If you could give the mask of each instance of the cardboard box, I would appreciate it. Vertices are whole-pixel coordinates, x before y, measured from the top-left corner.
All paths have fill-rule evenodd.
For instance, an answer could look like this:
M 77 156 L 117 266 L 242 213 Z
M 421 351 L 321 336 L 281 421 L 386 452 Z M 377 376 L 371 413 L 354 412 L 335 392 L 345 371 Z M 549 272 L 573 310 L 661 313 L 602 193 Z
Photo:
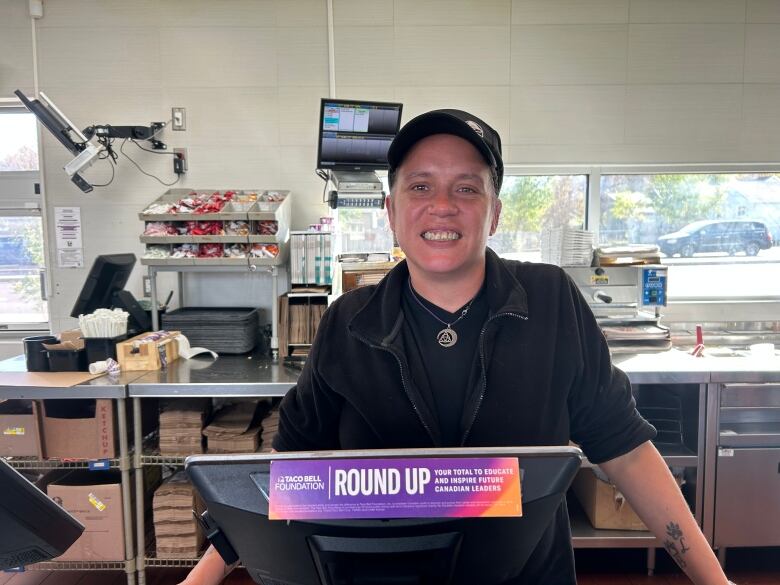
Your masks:
M 116 457 L 114 414 L 113 400 L 107 399 L 77 399 L 75 400 L 43 400 L 41 411 L 41 432 L 44 457 L 66 459 L 103 459 Z
M 179 358 L 178 343 L 176 339 L 181 332 L 171 331 L 168 335 L 154 341 L 146 342 L 139 342 L 150 335 L 150 333 L 144 333 L 122 342 L 116 345 L 117 360 L 123 372 L 132 371 L 158 370 L 164 368 L 169 364 Z
M 29 400 L 5 400 L 0 402 L 0 456 L 5 457 L 24 457 L 24 456 L 41 458 L 42 454 L 39 423 L 36 402 Z
M 585 468 L 579 471 L 572 484 L 572 488 L 590 521 L 594 528 L 601 529 L 632 530 L 648 530 L 645 525 L 615 486 L 597 477 L 593 469 Z
M 124 526 L 120 473 L 114 470 L 97 472 L 82 470 L 75 470 L 56 473 L 44 478 L 47 494 L 82 523 L 85 527 L 84 533 L 57 561 L 120 561 L 125 559 Z

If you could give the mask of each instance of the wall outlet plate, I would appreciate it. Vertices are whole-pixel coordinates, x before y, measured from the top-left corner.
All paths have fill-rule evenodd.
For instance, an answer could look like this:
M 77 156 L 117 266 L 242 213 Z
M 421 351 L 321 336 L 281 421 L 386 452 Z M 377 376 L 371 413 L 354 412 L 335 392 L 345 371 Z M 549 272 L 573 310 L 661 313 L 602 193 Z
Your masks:
M 177 131 L 182 131 L 186 130 L 186 108 L 182 107 L 172 107 L 172 130 Z
M 174 172 L 177 174 L 182 174 L 187 172 L 188 168 L 188 157 L 186 148 L 173 148 L 174 158 Z

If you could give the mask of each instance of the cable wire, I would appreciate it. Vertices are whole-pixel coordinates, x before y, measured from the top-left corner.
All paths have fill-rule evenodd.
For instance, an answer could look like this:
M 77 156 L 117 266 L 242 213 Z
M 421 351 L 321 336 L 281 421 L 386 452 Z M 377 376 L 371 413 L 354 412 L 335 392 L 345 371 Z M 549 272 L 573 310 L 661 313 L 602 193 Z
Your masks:
M 145 148 L 135 139 L 129 139 L 132 143 L 136 145 L 139 149 L 153 154 L 164 155 L 168 155 L 177 156 L 177 153 L 173 152 L 156 150 Z
M 113 181 L 115 177 L 115 172 L 113 156 L 107 155 L 107 156 L 99 157 L 102 160 L 108 160 L 109 164 L 111 168 L 111 178 L 105 184 L 100 184 L 92 183 L 92 187 L 102 187 L 109 186 Z
M 120 153 L 126 157 L 141 173 L 152 178 L 156 180 L 164 186 L 172 186 L 178 183 L 181 178 L 180 174 L 175 181 L 170 183 L 166 183 L 156 176 L 143 170 L 138 163 L 131 158 L 124 150 L 124 147 L 128 139 L 124 139 L 120 147 Z

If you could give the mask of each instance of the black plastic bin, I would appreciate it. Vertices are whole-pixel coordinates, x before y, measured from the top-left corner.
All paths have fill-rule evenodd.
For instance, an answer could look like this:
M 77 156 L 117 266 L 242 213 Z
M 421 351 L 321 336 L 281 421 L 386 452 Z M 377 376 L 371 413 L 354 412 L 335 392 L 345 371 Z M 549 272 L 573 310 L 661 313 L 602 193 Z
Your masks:
M 26 360 L 27 371 L 34 372 L 50 371 L 47 351 L 42 344 L 52 344 L 57 343 L 57 337 L 50 335 L 38 335 L 23 338 L 23 344 Z
M 109 358 L 116 360 L 117 357 L 116 344 L 129 338 L 127 334 L 123 334 L 113 338 L 84 338 L 87 364 L 91 364 L 100 361 L 104 361 Z
M 240 354 L 250 352 L 257 346 L 260 333 L 259 312 L 257 308 L 213 308 L 187 307 L 164 313 L 161 318 L 162 328 L 169 331 L 179 331 L 187 337 L 192 347 L 204 347 L 221 354 Z
M 88 371 L 88 366 L 85 348 L 77 350 L 47 350 L 49 361 L 49 367 L 51 372 L 64 371 Z

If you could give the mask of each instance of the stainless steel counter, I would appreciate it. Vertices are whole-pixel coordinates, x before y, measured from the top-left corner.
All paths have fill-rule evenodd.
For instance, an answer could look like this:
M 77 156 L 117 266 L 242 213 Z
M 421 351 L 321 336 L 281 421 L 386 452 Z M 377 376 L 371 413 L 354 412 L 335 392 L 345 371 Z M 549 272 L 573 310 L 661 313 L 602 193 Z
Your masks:
M 621 354 L 613 356 L 613 362 L 626 373 L 633 384 L 667 383 L 672 384 L 699 383 L 745 382 L 749 383 L 780 382 L 780 357 L 761 359 L 750 357 L 722 357 L 708 356 L 696 358 L 683 351 L 672 349 L 668 351 L 633 355 Z
M 74 386 L 66 387 L 43 387 L 0 385 L 0 399 L 92 399 L 103 398 L 114 399 L 125 398 L 128 384 L 146 372 L 126 372 L 114 377 L 105 375 Z M 0 361 L 0 373 L 26 372 L 26 364 L 24 354 L 16 357 Z
M 147 372 L 130 382 L 128 386 L 128 395 L 132 397 L 194 397 L 283 396 L 297 381 L 299 371 L 285 366 L 281 362 L 257 355 L 223 355 L 215 360 L 209 356 L 199 356 L 189 360 L 179 359 L 174 362 L 165 370 Z

